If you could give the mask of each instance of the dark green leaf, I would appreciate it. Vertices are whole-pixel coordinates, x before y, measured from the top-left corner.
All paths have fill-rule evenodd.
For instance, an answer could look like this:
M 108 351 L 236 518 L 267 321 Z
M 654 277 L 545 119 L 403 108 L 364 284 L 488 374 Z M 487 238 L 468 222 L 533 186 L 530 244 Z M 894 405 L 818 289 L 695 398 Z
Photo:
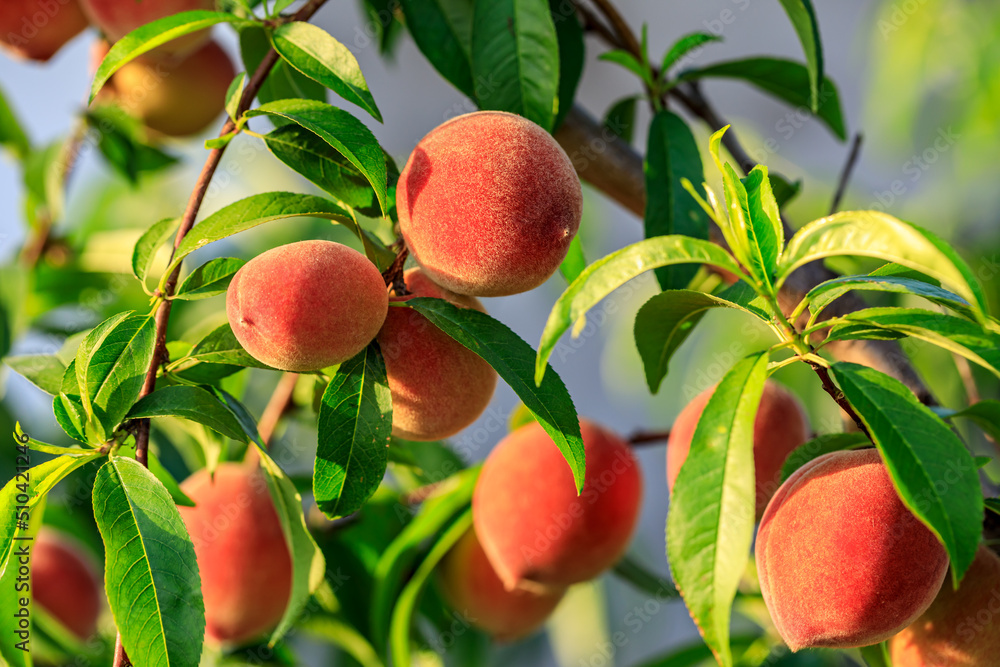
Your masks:
M 401 0 L 407 26 L 418 47 L 434 68 L 460 91 L 470 98 L 476 98 L 473 80 L 471 57 L 472 50 L 473 0 Z
M 698 667 L 705 664 L 714 657 L 710 648 L 702 642 L 694 643 L 670 651 L 665 655 L 642 663 L 639 667 Z M 761 639 L 759 634 L 744 634 L 730 637 L 730 647 L 737 650 L 748 649 Z
M 815 112 L 819 109 L 823 101 L 820 91 L 820 82 L 824 80 L 824 70 L 822 49 L 818 24 L 811 0 L 780 0 L 788 15 L 802 44 L 808 66 L 811 109 Z
M 149 470 L 164 487 L 167 491 L 177 506 L 194 507 L 195 503 L 180 487 L 178 483 L 171 473 L 161 464 L 158 457 L 150 450 L 148 457 Z
M 66 367 L 56 355 L 25 355 L 25 356 L 6 357 L 3 361 L 15 371 L 40 389 L 51 395 L 60 394 Z
M 754 422 L 767 377 L 768 353 L 762 352 L 743 358 L 723 377 L 704 409 L 692 439 L 690 452 L 677 477 L 672 493 L 667 523 L 667 553 L 677 587 L 683 594 L 686 606 L 721 666 L 731 667 L 733 663 L 730 641 L 730 620 L 733 600 L 745 568 L 753 536 L 755 499 L 753 440 Z
M 144 285 L 157 251 L 174 233 L 180 222 L 180 218 L 166 218 L 154 224 L 144 232 L 137 242 L 133 250 L 132 263 L 133 274 Z
M 387 211 L 386 160 L 378 141 L 366 126 L 349 113 L 325 103 L 312 100 L 296 99 L 271 102 L 247 112 L 247 117 L 266 115 L 285 119 L 313 132 L 346 158 L 363 173 L 377 194 L 384 215 Z
M 981 400 L 961 410 L 952 412 L 946 418 L 951 419 L 958 417 L 964 417 L 972 420 L 995 441 L 1000 442 L 1000 401 L 992 400 Z
M 532 370 L 535 353 L 533 349 L 505 325 L 486 314 L 470 308 L 459 308 L 442 299 L 417 298 L 406 301 L 405 305 L 419 312 L 445 333 L 481 357 L 497 371 L 529 409 L 557 446 L 572 470 L 578 493 L 584 486 L 585 458 L 578 417 L 571 398 L 561 379 L 550 367 L 545 379 L 537 385 L 532 381 Z
M 234 122 L 238 120 L 239 109 L 246 81 L 247 72 L 239 72 L 231 83 L 227 91 L 225 106 L 228 115 Z
M 145 129 L 138 120 L 130 116 L 116 105 L 102 105 L 89 110 L 85 117 L 89 125 L 97 131 L 98 147 L 109 164 L 134 186 L 137 184 L 141 173 L 159 171 L 177 163 L 178 159 L 147 142 Z
M 928 408 L 901 382 L 871 368 L 849 363 L 839 362 L 832 365 L 833 374 L 845 396 L 867 427 L 884 461 L 902 501 L 937 536 L 948 552 L 956 586 L 973 561 L 981 536 L 983 500 L 975 464 L 965 446 L 946 424 Z
M 684 120 L 669 111 L 662 111 L 654 117 L 650 126 L 646 156 L 644 166 L 647 200 L 644 216 L 645 238 L 678 234 L 700 239 L 708 239 L 708 218 L 696 201 L 681 185 L 681 179 L 685 178 L 694 183 L 704 182 L 704 173 L 697 143 Z M 686 288 L 698 270 L 698 265 L 688 264 L 663 267 L 654 271 L 662 290 Z
M 240 424 L 230 410 L 224 405 L 209 391 L 200 387 L 184 385 L 162 387 L 139 400 L 128 414 L 128 419 L 174 416 L 203 424 L 225 436 L 241 442 L 246 442 L 247 438 Z
M 558 107 L 553 126 L 553 132 L 559 128 L 572 108 L 583 72 L 586 53 L 583 27 L 580 22 L 575 5 L 570 0 L 549 0 L 550 10 L 556 31 L 559 51 L 559 72 Z
M 325 102 L 327 97 L 326 89 L 322 85 L 300 73 L 280 59 L 274 66 L 262 85 L 257 96 L 261 103 L 265 103 L 288 99 L 309 99 Z M 256 71 L 264 57 L 272 48 L 265 28 L 255 23 L 239 27 L 241 53 L 246 71 L 251 72 Z M 276 125 L 283 125 L 289 122 L 273 117 L 272 122 Z
M 680 595 L 673 583 L 667 578 L 659 576 L 651 572 L 638 562 L 627 555 L 621 558 L 613 567 L 612 572 L 619 578 L 627 582 L 638 591 L 648 595 L 654 596 L 661 601 L 666 599 L 675 598 Z
M 589 265 L 559 298 L 550 314 L 540 341 L 535 370 L 535 383 L 540 384 L 545 374 L 548 360 L 558 340 L 573 324 L 582 329 L 587 311 L 614 290 L 647 271 L 664 266 L 687 263 L 711 264 L 742 277 L 743 273 L 730 254 L 718 246 L 707 241 L 676 235 L 671 235 L 644 240 L 615 252 Z
M 4 92 L 0 89 L 0 145 L 9 149 L 17 159 L 24 160 L 31 151 L 31 144 L 21 124 L 6 98 Z
M 797 196 L 801 189 L 803 180 L 799 179 L 793 183 L 776 173 L 771 173 L 770 178 L 773 194 L 780 210 L 790 201 Z
M 356 59 L 349 49 L 324 30 L 309 23 L 295 21 L 280 25 L 271 35 L 272 45 L 283 59 L 300 72 L 329 88 L 346 100 L 361 107 L 381 122 L 382 117 L 373 98 Z
M 985 500 L 985 504 L 987 509 L 988 509 L 996 514 L 1000 515 L 1000 498 L 990 498 Z
M 615 103 L 608 111 L 603 122 L 604 127 L 630 144 L 633 139 L 636 120 L 636 109 L 638 97 L 632 96 L 621 99 Z
M 679 77 L 683 82 L 716 77 L 740 79 L 747 82 L 793 106 L 807 110 L 813 108 L 811 88 L 811 74 L 809 69 L 799 63 L 775 58 L 750 58 L 741 60 L 719 63 L 702 68 L 685 71 Z M 838 92 L 833 82 L 826 77 L 818 96 L 818 104 L 813 113 L 841 140 L 846 140 L 846 130 Z M 785 122 L 779 121 L 777 129 L 793 129 Z
M 550 132 L 553 128 L 559 89 L 559 44 L 547 0 L 474 0 L 471 59 L 476 98 L 481 108 L 511 112 L 526 117 Z
M 195 269 L 182 283 L 175 293 L 173 298 L 185 300 L 193 300 L 211 297 L 226 292 L 231 281 L 238 270 L 246 263 L 242 260 L 235 258 L 217 258 L 211 260 Z
M 891 657 L 889 655 L 887 646 L 885 642 L 883 643 L 862 647 L 859 650 L 868 667 L 892 667 Z
M 199 665 L 205 625 L 201 584 L 193 545 L 174 502 L 164 486 L 145 468 L 133 459 L 113 456 L 98 472 L 94 483 L 93 500 L 95 520 L 105 544 L 105 577 L 108 599 L 125 650 L 134 664 L 148 666 Z
M 967 301 L 954 293 L 924 281 L 901 277 L 867 275 L 869 276 L 844 276 L 826 281 L 815 287 L 806 295 L 811 313 L 819 314 L 835 300 L 852 290 L 887 292 L 916 295 L 925 298 L 934 303 L 954 310 L 959 313 L 971 315 Z
M 640 78 L 640 80 L 649 85 L 653 83 L 651 75 L 646 66 L 641 62 L 631 53 L 621 49 L 604 52 L 598 56 L 598 60 L 614 63 L 633 73 Z
M 687 55 L 693 50 L 707 43 L 715 41 L 722 41 L 722 36 L 698 32 L 695 32 L 684 36 L 675 42 L 664 56 L 660 69 L 662 75 L 666 75 L 669 69 L 675 65 L 680 59 Z
M 870 440 L 862 433 L 834 433 L 821 435 L 801 445 L 791 452 L 782 467 L 781 476 L 782 483 L 797 470 L 810 461 L 831 452 L 860 448 L 871 445 Z
M 348 515 L 360 509 L 381 483 L 387 464 L 387 450 L 392 428 L 392 406 L 384 360 L 377 344 L 373 342 L 353 358 L 342 363 L 323 394 L 318 416 L 318 443 L 313 480 L 313 490 L 318 507 L 330 518 Z

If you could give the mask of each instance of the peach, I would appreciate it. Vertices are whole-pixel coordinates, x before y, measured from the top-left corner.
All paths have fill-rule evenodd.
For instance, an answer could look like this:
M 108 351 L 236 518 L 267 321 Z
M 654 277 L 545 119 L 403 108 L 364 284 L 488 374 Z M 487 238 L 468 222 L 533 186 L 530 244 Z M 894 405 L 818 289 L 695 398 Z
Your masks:
M 41 61 L 47 61 L 64 45 L 88 26 L 88 22 L 81 9 L 78 0 L 3 0 L 0 4 L 0 46 L 18 57 Z
M 525 292 L 543 283 L 559 267 L 579 226 L 582 210 L 581 184 L 566 153 L 544 129 L 519 116 L 503 112 L 485 111 L 459 116 L 437 127 L 419 142 L 400 175 L 396 196 L 400 230 L 417 262 L 435 282 L 456 293 L 480 296 L 499 296 Z
M 791 394 L 775 383 L 767 381 L 754 424 L 754 459 L 756 482 L 756 514 L 759 518 L 780 484 L 782 466 L 790 453 L 809 439 L 810 429 L 806 415 L 797 399 Z M 681 467 L 688 455 L 695 430 L 702 413 L 715 389 L 709 388 L 694 398 L 678 415 L 671 430 L 667 451 L 667 481 L 671 492 Z
M 483 465 L 472 500 L 475 530 L 492 565 L 508 590 L 519 588 L 538 591 L 563 588 L 593 578 L 616 562 L 625 551 L 638 518 L 642 492 L 641 472 L 628 444 L 611 432 L 587 420 L 581 420 L 581 427 L 586 457 L 586 477 L 582 493 L 578 497 L 570 468 L 554 443 L 538 423 L 533 422 L 510 433 L 492 451 Z
M 100 573 L 93 561 L 80 546 L 69 538 L 54 530 L 44 527 L 39 531 L 31 548 L 31 589 L 34 601 L 80 639 L 87 639 L 96 632 L 103 594 Z
M 1000 656 L 1000 559 L 986 545 L 981 545 L 973 562 L 957 591 L 946 581 L 930 608 L 913 623 L 890 640 L 889 645 L 892 664 L 896 667 L 985 667 L 996 664 Z
M 181 488 L 196 503 L 196 507 L 178 507 L 193 542 L 202 584 L 206 624 L 206 638 L 217 643 L 238 644 L 259 638 L 275 627 L 283 615 L 290 596 L 292 580 L 292 563 L 280 521 L 262 475 L 256 467 L 224 462 L 217 467 L 213 480 L 206 469 L 199 470 L 181 483 Z
M 500 641 L 512 641 L 530 635 L 542 625 L 563 598 L 564 590 L 556 590 L 537 593 L 523 590 L 507 591 L 486 556 L 474 530 L 470 529 L 451 550 L 439 566 L 438 581 L 444 600 L 461 617 Z
M 937 594 L 948 571 L 948 556 L 937 539 L 906 507 L 896 493 L 889 474 L 876 449 L 828 453 L 806 464 L 785 481 L 766 508 L 756 542 L 756 560 L 762 594 L 777 631 L 793 651 L 808 647 L 848 648 L 874 644 L 890 638 L 924 612 Z
M 100 29 L 108 40 L 115 42 L 130 32 L 152 21 L 186 11 L 215 9 L 215 0 L 80 0 L 84 11 L 90 19 L 91 23 Z M 205 43 L 210 36 L 210 30 L 203 30 L 169 42 L 158 48 L 157 53 L 185 54 Z
M 471 424 L 488 406 L 496 386 L 497 374 L 483 359 L 433 325 L 421 314 L 408 308 L 390 307 L 378 338 L 385 360 L 393 407 L 393 434 L 404 439 L 428 441 L 449 437 Z M 404 278 L 411 295 L 389 299 L 398 302 L 415 297 L 430 297 L 444 299 L 461 308 L 471 308 L 485 312 L 480 302 L 474 297 L 453 294 L 433 283 L 420 268 L 406 270 Z
M 204 130 L 223 113 L 228 87 L 235 75 L 235 69 L 228 55 L 216 42 L 211 41 L 185 57 L 151 58 L 143 55 L 119 69 L 102 91 L 100 99 L 114 101 L 130 114 L 138 118 L 149 128 L 165 135 L 182 137 L 197 134 Z M 94 49 L 93 58 L 95 67 L 107 51 L 107 44 L 99 42 Z
M 346 246 L 331 241 L 311 240 L 285 245 L 266 251 L 243 266 L 234 276 L 227 293 L 227 315 L 234 334 L 250 355 L 264 363 L 283 370 L 304 372 L 319 370 L 344 361 L 356 355 L 374 339 L 386 318 L 388 307 L 388 296 L 385 284 L 378 270 L 365 256 Z

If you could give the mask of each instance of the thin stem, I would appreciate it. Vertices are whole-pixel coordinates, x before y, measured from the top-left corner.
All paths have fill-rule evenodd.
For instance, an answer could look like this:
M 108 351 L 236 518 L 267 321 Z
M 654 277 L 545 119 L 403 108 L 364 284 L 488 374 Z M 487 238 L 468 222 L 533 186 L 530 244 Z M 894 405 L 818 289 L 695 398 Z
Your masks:
M 119 633 L 116 638 L 113 663 L 114 667 L 132 667 L 132 663 L 128 657 L 121 642 L 121 636 Z
M 409 294 L 404 281 L 404 271 L 405 263 L 409 253 L 408 249 L 405 244 L 400 241 L 398 245 L 401 247 L 392 263 L 382 274 L 387 287 L 391 287 L 393 293 L 400 297 Z
M 841 202 L 852 174 L 857 163 L 863 141 L 863 136 L 860 132 L 855 134 L 852 143 L 847 160 L 841 172 L 829 212 L 830 216 L 839 210 Z
M 633 446 L 639 446 L 655 444 L 667 441 L 670 436 L 670 429 L 658 431 L 638 431 L 632 434 L 628 439 L 628 443 Z
M 628 25 L 624 18 L 610 0 L 593 0 L 594 3 L 609 22 L 619 38 L 620 45 L 642 62 L 643 57 L 640 44 L 634 33 Z
M 807 362 L 814 370 L 821 380 L 824 389 L 854 422 L 862 433 L 874 442 L 868 429 L 848 401 L 844 395 L 836 386 L 833 381 L 827 368 L 811 360 Z
M 297 373 L 285 372 L 279 381 L 259 421 L 258 430 L 260 436 L 265 445 L 269 445 L 280 420 L 294 404 L 294 391 L 299 377 Z

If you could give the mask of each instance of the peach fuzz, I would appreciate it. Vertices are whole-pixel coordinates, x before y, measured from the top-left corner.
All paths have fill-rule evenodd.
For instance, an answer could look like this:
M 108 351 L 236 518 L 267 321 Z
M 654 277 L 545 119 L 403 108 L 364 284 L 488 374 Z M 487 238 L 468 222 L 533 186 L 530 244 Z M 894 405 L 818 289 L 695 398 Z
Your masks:
M 483 359 L 436 327 L 421 314 L 409 308 L 391 307 L 377 338 L 385 360 L 393 407 L 393 434 L 404 439 L 427 441 L 449 437 L 471 424 L 487 407 L 493 395 L 497 381 L 497 373 Z M 404 277 L 410 296 L 391 297 L 389 301 L 402 302 L 414 297 L 432 297 L 446 300 L 458 307 L 486 311 L 475 297 L 453 294 L 433 283 L 420 268 L 406 270 Z
M 268 250 L 244 265 L 234 276 L 227 293 L 227 315 L 234 334 L 250 355 L 264 363 L 283 370 L 304 372 L 318 370 L 345 361 L 360 352 L 375 338 L 387 317 L 388 296 L 385 284 L 378 270 L 365 256 L 346 246 L 331 241 L 311 240 L 293 243 Z
M 521 590 L 507 591 L 490 563 L 477 538 L 474 530 L 470 529 L 451 550 L 438 568 L 438 583 L 445 601 L 458 615 L 500 641 L 513 641 L 534 633 L 551 614 L 563 598 L 564 589 L 538 593 Z
M 790 453 L 809 439 L 810 429 L 806 415 L 800 403 L 794 396 L 774 382 L 767 381 L 754 423 L 754 459 L 756 483 L 756 516 L 760 518 L 768 502 L 780 486 L 782 466 Z M 692 439 L 703 410 L 714 392 L 714 388 L 709 388 L 694 398 L 678 415 L 671 430 L 667 448 L 667 476 L 668 486 L 671 491 L 682 466 L 689 453 Z
M 809 647 L 848 648 L 874 644 L 890 638 L 926 610 L 941 587 L 948 570 L 948 555 L 933 533 L 910 512 L 898 497 L 886 468 L 875 449 L 829 453 L 806 464 L 785 481 L 765 510 L 756 542 L 756 560 L 762 595 L 778 632 L 793 651 Z
M 557 447 L 539 424 L 533 422 L 514 431 L 501 440 L 485 461 L 473 497 L 472 505 L 475 530 L 492 565 L 508 590 L 519 588 L 538 591 L 563 588 L 593 578 L 615 563 L 625 551 L 639 515 L 642 492 L 641 470 L 628 444 L 611 432 L 587 420 L 580 420 L 586 456 L 586 477 L 582 493 L 578 497 L 570 468 Z
M 988 667 L 1000 661 L 1000 558 L 985 545 L 981 545 L 971 566 L 956 592 L 949 580 L 945 582 L 931 607 L 908 627 L 891 639 L 889 645 L 893 667 Z
M 480 296 L 503 296 L 527 291 L 543 283 L 559 267 L 579 226 L 583 202 L 580 182 L 566 153 L 543 128 L 517 115 L 489 110 L 460 116 L 437 127 L 419 142 L 401 173 L 396 193 L 400 230 L 415 259 L 432 280 L 456 293 Z
M 262 474 L 254 467 L 224 462 L 217 467 L 213 480 L 206 469 L 199 470 L 181 484 L 181 488 L 196 503 L 196 507 L 177 507 L 193 541 L 201 578 L 206 620 L 206 638 L 217 643 L 238 644 L 262 637 L 277 625 L 283 615 L 290 596 L 292 580 L 292 562 L 280 522 Z
M 0 4 L 0 45 L 8 52 L 18 57 L 46 62 L 68 42 L 89 25 L 77 0 L 3 0 Z
M 83 548 L 57 531 L 43 526 L 39 531 L 31 548 L 31 589 L 34 601 L 80 639 L 86 639 L 95 634 L 101 609 L 103 594 L 100 572 L 93 560 L 84 552 Z
M 196 10 L 215 10 L 215 0 L 80 0 L 83 9 L 92 23 L 100 29 L 108 40 L 116 42 L 130 32 L 152 21 L 182 12 Z M 157 52 L 161 54 L 168 53 L 182 55 L 205 43 L 210 37 L 210 30 L 202 30 L 169 42 L 158 48 Z

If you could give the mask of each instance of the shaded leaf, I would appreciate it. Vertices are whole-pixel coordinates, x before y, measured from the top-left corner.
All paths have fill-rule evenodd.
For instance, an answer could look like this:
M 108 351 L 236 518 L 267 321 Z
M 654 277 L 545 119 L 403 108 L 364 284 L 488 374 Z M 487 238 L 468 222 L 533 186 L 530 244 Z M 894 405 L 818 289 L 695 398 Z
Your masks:
M 472 59 L 473 0 L 400 0 L 406 20 L 406 25 L 420 50 L 436 70 L 448 81 L 469 98 L 475 99 L 475 88 L 473 84 Z
M 57 355 L 25 355 L 23 356 L 8 357 L 2 360 L 16 372 L 43 391 L 51 395 L 60 393 L 66 368 Z
M 209 391 L 201 387 L 185 385 L 176 385 L 161 388 L 139 400 L 132 408 L 128 415 L 128 419 L 136 419 L 171 416 L 179 417 L 202 424 L 225 436 L 241 442 L 246 442 L 247 438 L 240 424 L 230 410 L 224 405 Z
M 246 263 L 242 260 L 235 258 L 215 258 L 198 267 L 189 275 L 185 279 L 177 289 L 173 298 L 184 300 L 195 300 L 215 296 L 226 292 L 230 283 L 238 270 Z

